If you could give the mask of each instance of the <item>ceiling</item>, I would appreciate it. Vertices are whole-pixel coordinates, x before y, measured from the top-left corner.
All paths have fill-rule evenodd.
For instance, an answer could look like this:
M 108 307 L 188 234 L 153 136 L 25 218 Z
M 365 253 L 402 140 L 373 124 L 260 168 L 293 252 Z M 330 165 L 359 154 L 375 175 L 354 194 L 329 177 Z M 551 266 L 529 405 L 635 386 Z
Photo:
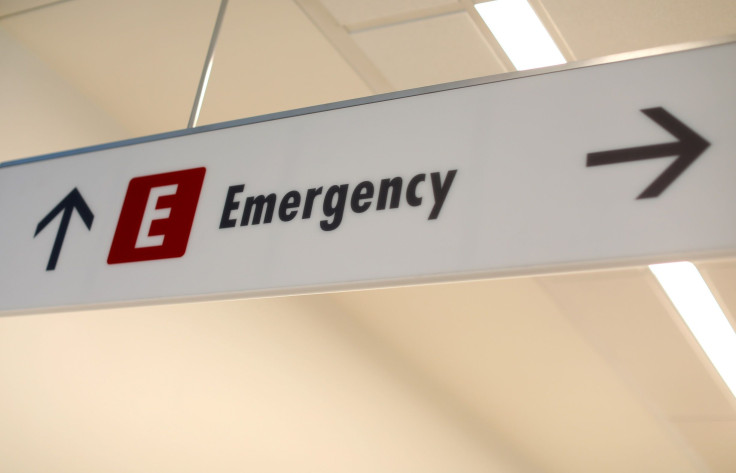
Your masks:
M 11 317 L 0 320 L 0 375 L 5 382 L 0 393 L 0 454 L 9 471 L 100 471 L 114 465 L 116 471 L 160 470 L 164 471 L 249 470 L 391 471 L 610 472 L 731 472 L 735 467 L 736 401 L 713 370 L 646 268 L 628 269 L 318 295 Z M 699 265 L 730 314 L 735 313 L 736 261 L 712 261 Z
M 7 132 L 0 156 L 4 160 L 186 128 L 219 7 L 219 0 L 67 0 L 49 3 L 36 0 L 13 0 L 0 9 L 0 37 L 4 74 L 0 77 L 3 111 L 0 124 Z M 201 125 L 386 92 L 507 72 L 514 69 L 468 0 L 271 0 L 230 0 L 218 39 L 214 63 L 199 119 Z M 691 0 L 531 0 L 534 7 L 568 60 L 580 60 L 672 44 L 717 38 L 736 33 L 736 3 L 730 0 L 700 0 L 695 7 Z
M 719 472 L 736 472 L 736 403 L 645 266 L 587 272 L 304 296 L 8 317 L 0 321 L 0 471 L 298 471 Z M 58 2 L 15 0 L 0 4 L 0 129 L 5 130 L 0 151 L 1 161 L 183 128 L 189 117 L 220 1 L 69 0 Z M 508 71 L 510 64 L 468 0 L 229 0 L 199 125 Z M 569 61 L 683 42 L 706 40 L 736 33 L 736 4 L 730 0 L 693 1 L 675 0 L 532 0 L 533 5 Z M 698 261 L 699 268 L 736 326 L 736 259 Z

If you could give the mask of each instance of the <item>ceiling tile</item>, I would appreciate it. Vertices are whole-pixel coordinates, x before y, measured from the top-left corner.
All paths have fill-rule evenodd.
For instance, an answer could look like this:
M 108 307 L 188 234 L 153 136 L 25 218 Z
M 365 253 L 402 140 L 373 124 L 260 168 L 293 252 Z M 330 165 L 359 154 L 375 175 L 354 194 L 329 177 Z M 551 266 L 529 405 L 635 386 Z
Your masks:
M 16 472 L 47 471 L 63 472 L 138 471 L 179 472 L 303 471 L 340 472 L 412 471 L 517 472 L 502 468 L 496 458 L 455 420 L 397 373 L 334 321 L 343 316 L 316 297 L 294 297 L 3 318 L 0 333 L 0 378 L 7 381 L 0 390 L 0 456 L 4 470 Z
M 699 471 L 698 466 L 670 425 L 641 393 L 596 346 L 596 341 L 559 310 L 542 286 L 527 278 L 440 285 L 338 294 L 331 297 L 344 308 L 345 316 L 357 325 L 356 330 L 373 335 L 392 358 L 411 367 L 415 378 L 419 377 L 429 395 L 443 398 L 466 418 L 482 425 L 493 446 L 512 452 L 544 471 L 572 473 L 638 471 L 656 472 Z
M 53 70 L 136 136 L 140 136 L 185 128 L 193 103 L 219 5 L 219 0 L 192 1 L 162 0 L 155 1 L 135 0 L 121 2 L 73 0 L 3 20 L 0 26 L 16 41 L 34 53 Z
M 0 29 L 0 56 L 2 60 L 2 72 L 0 76 L 0 129 L 4 131 L 0 151 L 0 161 L 24 158 L 70 149 L 99 144 L 132 137 L 131 133 L 72 84 L 67 81 L 34 54 Z
M 567 316 L 574 322 L 604 356 L 608 358 L 638 389 L 670 419 L 713 419 L 736 420 L 736 413 L 721 380 L 647 267 L 631 269 L 570 274 L 538 279 Z
M 338 0 L 321 0 L 322 4 L 326 6 L 341 25 L 347 25 L 375 20 L 380 18 L 409 13 L 414 11 L 443 6 L 451 4 L 458 4 L 457 0 Z
M 732 0 L 707 0 L 703 1 L 681 0 L 538 0 L 544 7 L 575 56 L 579 60 L 673 44 L 717 38 L 736 33 L 736 3 Z
M 736 421 L 717 421 L 703 421 L 683 422 L 678 424 L 679 429 L 687 440 L 694 448 L 703 453 L 703 459 L 707 466 L 707 471 L 714 473 L 733 473 L 736 469 L 736 453 L 733 452 L 736 445 Z
M 297 6 L 292 0 L 272 0 L 266 1 L 230 1 L 220 35 L 212 71 L 200 117 L 200 125 L 349 99 L 372 94 L 370 89 Z
M 352 34 L 352 36 L 396 89 L 406 89 L 507 72 L 497 59 L 486 40 L 466 13 L 456 13 L 379 28 L 371 29 Z
M 729 319 L 734 330 L 736 330 L 736 259 L 727 259 L 725 260 L 720 260 L 696 263 L 698 268 L 711 289 L 714 293 L 725 314 Z

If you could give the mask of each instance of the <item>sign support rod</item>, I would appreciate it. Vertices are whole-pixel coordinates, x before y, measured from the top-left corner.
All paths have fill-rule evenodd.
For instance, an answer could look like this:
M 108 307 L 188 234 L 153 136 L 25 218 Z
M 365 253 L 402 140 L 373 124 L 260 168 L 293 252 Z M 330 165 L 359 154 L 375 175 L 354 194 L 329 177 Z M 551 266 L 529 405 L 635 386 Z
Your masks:
M 206 90 L 209 77 L 213 63 L 215 49 L 228 1 L 229 0 L 221 0 L 217 18 L 213 30 L 211 39 L 205 61 L 197 91 L 188 123 L 187 128 L 192 128 L 196 127 L 203 100 Z

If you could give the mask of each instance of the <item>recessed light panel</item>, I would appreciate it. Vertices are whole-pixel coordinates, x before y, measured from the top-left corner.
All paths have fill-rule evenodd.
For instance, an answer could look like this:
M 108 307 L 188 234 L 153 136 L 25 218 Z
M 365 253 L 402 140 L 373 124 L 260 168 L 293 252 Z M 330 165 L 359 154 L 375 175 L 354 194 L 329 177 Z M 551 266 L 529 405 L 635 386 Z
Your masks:
M 517 70 L 525 70 L 566 63 L 566 60 L 535 12 L 526 0 L 494 0 L 489 2 L 474 5 L 477 10 Z
M 736 333 L 723 312 L 721 308 L 694 264 L 687 262 L 650 265 L 651 270 L 680 314 L 684 321 L 731 391 L 736 397 Z

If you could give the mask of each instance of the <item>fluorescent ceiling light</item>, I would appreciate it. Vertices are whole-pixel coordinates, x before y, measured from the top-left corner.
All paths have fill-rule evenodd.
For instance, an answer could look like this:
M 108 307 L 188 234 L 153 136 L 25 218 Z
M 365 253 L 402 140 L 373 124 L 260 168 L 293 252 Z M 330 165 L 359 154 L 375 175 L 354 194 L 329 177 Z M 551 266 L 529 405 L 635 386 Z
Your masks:
M 476 9 L 495 37 L 517 70 L 524 70 L 554 65 L 563 64 L 566 60 L 534 11 L 526 0 L 494 0 L 489 2 L 474 5 Z
M 649 265 L 651 270 L 671 300 L 685 322 L 735 397 L 736 397 L 736 334 L 715 298 L 695 266 L 688 262 L 678 262 L 665 264 Z

